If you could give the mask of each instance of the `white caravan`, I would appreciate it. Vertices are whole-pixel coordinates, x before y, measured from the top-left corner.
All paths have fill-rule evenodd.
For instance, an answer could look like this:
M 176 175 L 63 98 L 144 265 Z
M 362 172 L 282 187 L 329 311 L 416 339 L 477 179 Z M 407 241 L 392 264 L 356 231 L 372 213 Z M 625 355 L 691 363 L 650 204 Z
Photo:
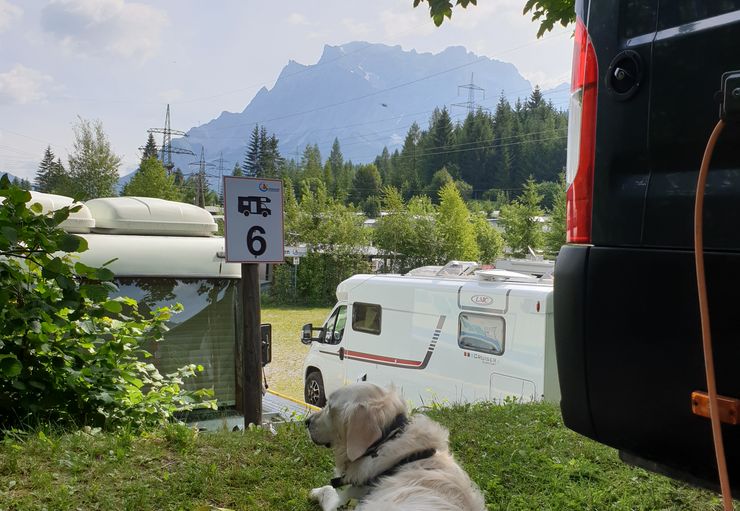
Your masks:
M 311 404 L 323 406 L 327 395 L 339 387 L 360 380 L 386 385 L 393 384 L 413 406 L 480 401 L 502 401 L 509 397 L 523 401 L 542 400 L 558 402 L 560 398 L 554 349 L 552 277 L 539 277 L 500 269 L 478 270 L 476 264 L 453 262 L 444 267 L 424 267 L 403 275 L 356 275 L 342 282 L 336 292 L 338 302 L 321 328 L 304 325 L 301 342 L 312 345 L 303 366 L 305 398 Z
M 89 200 L 60 226 L 86 239 L 89 247 L 87 251 L 74 256 L 87 265 L 98 267 L 110 261 L 107 267 L 113 271 L 119 295 L 128 296 L 137 300 L 142 311 L 150 310 L 179 303 L 185 307 L 182 313 L 174 315 L 168 323 L 169 329 L 164 335 L 166 342 L 150 345 L 154 365 L 164 374 L 190 363 L 201 364 L 206 370 L 184 384 L 187 389 L 213 388 L 220 407 L 229 407 L 236 404 L 236 380 L 234 358 L 235 336 L 242 331 L 237 296 L 241 273 L 240 265 L 225 262 L 224 238 L 214 235 L 218 228 L 211 214 L 197 206 L 154 198 L 136 197 L 114 197 Z M 40 203 L 44 213 L 72 205 L 74 201 L 70 197 L 32 192 L 32 203 Z M 264 279 L 265 266 L 260 264 L 260 277 Z

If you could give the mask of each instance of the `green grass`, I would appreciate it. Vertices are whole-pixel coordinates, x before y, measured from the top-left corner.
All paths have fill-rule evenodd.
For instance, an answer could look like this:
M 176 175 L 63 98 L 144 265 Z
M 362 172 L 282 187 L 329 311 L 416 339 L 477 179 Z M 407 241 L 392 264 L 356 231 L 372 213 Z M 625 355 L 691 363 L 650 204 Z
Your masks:
M 9 438 L 0 445 L 0 511 L 50 510 L 213 510 L 219 508 L 238 510 L 315 511 L 319 509 L 306 498 L 310 488 L 328 483 L 333 471 L 329 450 L 311 444 L 301 424 L 283 426 L 275 436 L 260 430 L 195 435 L 191 430 L 173 426 L 145 436 L 98 434 L 33 435 Z M 615 452 L 563 428 L 557 408 L 546 404 L 497 406 L 479 405 L 433 410 L 429 414 L 450 428 L 452 451 L 483 491 L 490 510 L 673 510 L 704 511 L 721 509 L 717 496 L 620 463 Z
M 270 389 L 277 391 L 298 399 L 303 399 L 303 378 L 301 372 L 303 361 L 310 348 L 300 342 L 301 328 L 305 324 L 310 322 L 319 327 L 329 314 L 331 308 L 287 307 L 262 307 L 262 322 L 273 324 L 273 343 L 272 362 L 266 367 L 265 371 Z

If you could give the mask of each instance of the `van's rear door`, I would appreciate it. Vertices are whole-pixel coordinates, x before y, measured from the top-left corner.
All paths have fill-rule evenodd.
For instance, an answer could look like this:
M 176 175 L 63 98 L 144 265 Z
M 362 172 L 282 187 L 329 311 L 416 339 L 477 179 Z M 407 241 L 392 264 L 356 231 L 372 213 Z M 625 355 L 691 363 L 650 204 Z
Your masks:
M 601 0 L 576 2 L 577 14 L 585 21 L 597 56 L 599 77 L 593 190 L 592 245 L 570 245 L 561 250 L 555 272 L 555 326 L 563 417 L 569 427 L 687 479 L 712 483 L 717 479 L 709 420 L 691 414 L 691 391 L 706 390 L 695 282 L 692 227 L 695 186 L 704 146 L 718 118 L 718 105 L 713 98 L 724 72 L 740 68 L 740 0 Z M 740 259 L 740 131 L 734 126 L 725 131 L 715 153 L 707 187 L 704 220 L 707 274 L 719 394 L 740 398 L 740 379 L 736 368 L 740 353 L 734 298 L 738 291 Z M 637 54 L 642 74 L 639 86 L 629 94 L 621 94 L 613 81 L 619 62 L 632 51 Z M 733 487 L 740 490 L 740 428 L 725 427 L 725 444 Z

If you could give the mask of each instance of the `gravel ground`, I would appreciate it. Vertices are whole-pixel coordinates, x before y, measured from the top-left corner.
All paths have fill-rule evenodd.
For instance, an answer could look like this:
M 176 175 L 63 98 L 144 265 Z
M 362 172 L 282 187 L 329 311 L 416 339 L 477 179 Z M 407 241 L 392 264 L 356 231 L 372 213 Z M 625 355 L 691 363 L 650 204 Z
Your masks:
M 329 314 L 331 308 L 285 307 L 262 307 L 262 323 L 272 323 L 273 333 L 272 361 L 265 369 L 268 384 L 270 389 L 298 399 L 303 399 L 303 384 L 301 372 L 303 361 L 310 348 L 300 342 L 301 329 L 304 324 L 309 323 L 316 325 L 321 325 Z

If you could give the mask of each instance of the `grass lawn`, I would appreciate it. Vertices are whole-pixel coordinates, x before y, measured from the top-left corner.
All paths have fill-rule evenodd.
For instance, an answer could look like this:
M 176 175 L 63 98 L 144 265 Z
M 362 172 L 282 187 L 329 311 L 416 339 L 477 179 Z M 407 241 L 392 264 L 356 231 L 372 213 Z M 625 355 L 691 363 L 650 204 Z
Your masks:
M 310 488 L 327 484 L 333 473 L 329 450 L 311 444 L 301 424 L 293 424 L 279 428 L 276 436 L 262 430 L 200 434 L 183 427 L 172 426 L 144 436 L 76 433 L 63 435 L 30 434 L 26 437 L 7 437 L 0 445 L 0 511 L 50 510 L 182 510 L 211 511 L 222 508 L 235 510 L 298 511 L 319 510 L 307 497 Z M 483 491 L 489 510 L 675 510 L 704 511 L 721 509 L 718 496 L 621 464 L 615 451 L 579 436 L 563 427 L 557 407 L 547 404 L 504 405 L 474 405 L 432 411 L 428 413 L 450 428 L 452 451 Z
M 273 335 L 272 362 L 265 368 L 268 384 L 271 389 L 298 399 L 303 399 L 303 380 L 301 372 L 303 361 L 310 347 L 300 343 L 301 327 L 308 322 L 320 327 L 332 309 L 328 308 L 288 307 L 262 307 L 262 323 L 272 323 Z

